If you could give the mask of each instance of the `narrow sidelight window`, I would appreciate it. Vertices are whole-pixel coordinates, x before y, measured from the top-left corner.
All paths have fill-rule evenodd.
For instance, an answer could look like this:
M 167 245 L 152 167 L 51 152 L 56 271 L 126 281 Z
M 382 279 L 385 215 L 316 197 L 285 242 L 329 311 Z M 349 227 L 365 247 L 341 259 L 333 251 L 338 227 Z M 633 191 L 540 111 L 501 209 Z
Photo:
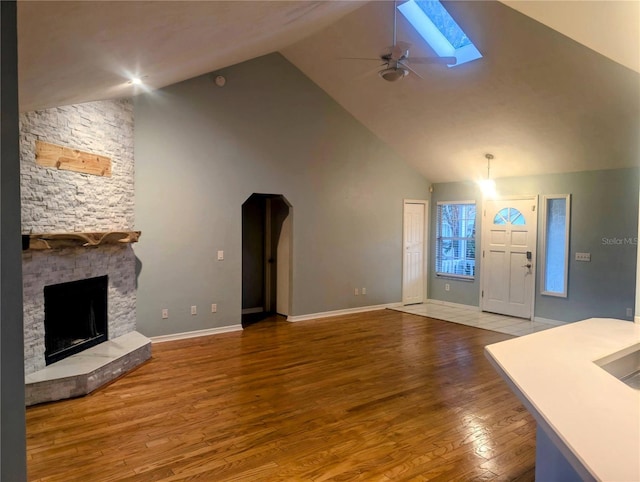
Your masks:
M 570 194 L 543 196 L 542 228 L 543 250 L 543 261 L 540 279 L 541 283 L 541 294 L 560 297 L 567 297 L 568 283 L 569 240 L 570 216 Z

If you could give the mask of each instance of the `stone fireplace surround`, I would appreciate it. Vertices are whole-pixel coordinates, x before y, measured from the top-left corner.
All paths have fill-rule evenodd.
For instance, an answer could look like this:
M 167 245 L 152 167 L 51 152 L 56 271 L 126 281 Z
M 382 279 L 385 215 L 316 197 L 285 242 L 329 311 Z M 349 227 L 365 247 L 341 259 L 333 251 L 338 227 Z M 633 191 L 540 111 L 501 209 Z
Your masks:
M 136 258 L 131 244 L 23 251 L 23 285 L 26 394 L 27 405 L 85 394 L 150 357 L 150 340 L 136 332 Z M 133 106 L 130 98 L 67 106 L 21 114 L 20 121 L 22 234 L 115 231 L 133 230 L 134 218 Z M 44 286 L 104 275 L 108 275 L 108 341 L 48 366 L 44 357 Z M 52 143 L 112 157 L 112 177 L 104 177 L 38 166 L 35 161 L 35 140 Z
M 107 275 L 109 279 L 108 288 L 108 331 L 110 340 L 135 330 L 135 257 L 131 248 L 122 246 L 105 246 L 96 248 L 78 248 L 44 251 L 23 251 L 23 306 L 25 345 L 25 374 L 28 375 L 45 368 L 44 349 L 44 286 Z

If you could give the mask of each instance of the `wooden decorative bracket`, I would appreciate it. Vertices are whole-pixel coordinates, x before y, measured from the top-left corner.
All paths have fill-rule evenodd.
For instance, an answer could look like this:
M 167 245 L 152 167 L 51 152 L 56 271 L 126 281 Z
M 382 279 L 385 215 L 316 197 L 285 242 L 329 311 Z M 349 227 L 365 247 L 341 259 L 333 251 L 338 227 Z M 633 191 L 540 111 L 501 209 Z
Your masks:
M 90 153 L 65 147 L 40 141 L 36 141 L 36 164 L 46 167 L 54 167 L 61 170 L 66 170 L 107 177 L 111 177 L 111 159 L 108 157 Z
M 22 235 L 22 246 L 23 250 L 40 250 L 57 249 L 77 247 L 94 247 L 109 244 L 118 244 L 133 243 L 137 242 L 141 234 L 141 231 L 110 231 L 108 232 L 61 233 L 55 233 L 33 234 Z

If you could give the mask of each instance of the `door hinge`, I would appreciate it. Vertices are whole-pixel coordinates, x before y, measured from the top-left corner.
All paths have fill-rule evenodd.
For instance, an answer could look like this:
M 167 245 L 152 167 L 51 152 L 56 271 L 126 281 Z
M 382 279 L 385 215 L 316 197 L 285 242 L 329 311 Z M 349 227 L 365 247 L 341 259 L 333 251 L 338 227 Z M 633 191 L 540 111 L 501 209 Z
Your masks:
M 535 212 L 536 206 L 534 205 L 532 205 L 532 211 Z
M 481 296 L 483 299 L 484 295 L 484 290 L 482 290 L 481 292 Z
M 482 255 L 483 260 L 485 256 L 485 252 L 483 249 L 482 254 Z

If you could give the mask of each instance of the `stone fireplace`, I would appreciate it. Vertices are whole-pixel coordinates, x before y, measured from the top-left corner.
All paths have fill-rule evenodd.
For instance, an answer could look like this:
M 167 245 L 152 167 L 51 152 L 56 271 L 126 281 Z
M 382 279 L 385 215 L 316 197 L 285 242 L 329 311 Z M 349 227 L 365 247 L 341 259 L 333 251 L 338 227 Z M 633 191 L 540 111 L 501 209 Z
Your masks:
M 81 394 L 95 385 L 95 374 L 79 374 L 80 378 L 70 380 L 67 375 L 72 372 L 77 376 L 74 358 L 92 353 L 108 343 L 112 344 L 111 351 L 117 351 L 135 338 L 134 346 L 145 345 L 144 353 L 137 353 L 134 358 L 139 361 L 150 357 L 150 342 L 136 332 L 136 260 L 132 245 L 126 241 L 102 244 L 85 243 L 56 246 L 52 249 L 24 249 L 23 254 L 23 276 L 25 371 L 27 378 L 27 405 Z M 134 227 L 133 105 L 130 98 L 61 107 L 22 114 L 20 120 L 22 225 L 23 238 L 34 233 L 67 233 L 129 231 Z M 36 140 L 110 157 L 112 165 L 111 175 L 107 177 L 43 166 L 36 163 Z M 110 374 L 101 373 L 97 378 L 107 380 L 121 374 L 123 367 L 131 367 L 132 360 L 108 362 L 115 365 Z M 64 326 L 58 330 L 58 343 L 67 347 L 50 347 L 49 322 Z M 89 294 L 88 288 L 80 288 L 86 280 L 100 280 L 97 293 Z M 52 378 L 61 377 L 63 385 L 74 386 L 68 390 L 56 385 Z M 74 327 L 76 319 L 88 318 L 85 328 Z M 40 383 L 34 396 L 30 396 L 30 383 Z M 75 294 L 63 293 L 67 288 L 76 289 Z M 61 300 L 51 301 L 49 296 L 62 296 Z
M 45 319 L 45 289 L 50 286 L 69 283 L 99 277 L 107 277 L 107 333 L 110 340 L 135 330 L 135 256 L 130 246 L 102 246 L 94 248 L 74 248 L 46 251 L 23 251 L 23 279 L 25 354 L 25 373 L 28 375 L 46 367 Z

